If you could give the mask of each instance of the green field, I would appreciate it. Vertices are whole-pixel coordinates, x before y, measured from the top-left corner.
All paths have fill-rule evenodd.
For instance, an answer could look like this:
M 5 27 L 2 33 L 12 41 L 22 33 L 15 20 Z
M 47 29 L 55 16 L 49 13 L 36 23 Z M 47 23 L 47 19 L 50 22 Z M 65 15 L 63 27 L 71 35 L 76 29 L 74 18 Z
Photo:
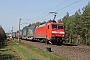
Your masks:
M 13 40 L 9 40 L 10 43 L 11 43 L 12 46 L 12 45 L 15 51 L 16 51 L 22 60 L 68 60 L 65 57 L 59 57 L 58 55 L 46 51 L 44 51 L 38 48 L 36 48 L 28 45 L 24 43 L 21 42 L 18 42 Z M 11 57 L 14 57 L 10 59 L 13 60 L 14 59 L 15 60 L 15 57 L 12 51 L 8 48 L 8 46 L 7 46 L 7 49 L 5 48 L 3 48 L 7 50 L 7 53 L 5 53 L 5 54 L 8 54 L 8 53 L 12 55 Z M 7 49 L 8 49 L 8 50 Z M 10 52 L 10 53 L 9 52 Z M 12 52 L 12 53 L 11 53 Z M 4 54 L 4 53 L 3 53 Z M 8 55 L 7 55 L 8 56 Z M 1 58 L 1 57 L 0 57 Z

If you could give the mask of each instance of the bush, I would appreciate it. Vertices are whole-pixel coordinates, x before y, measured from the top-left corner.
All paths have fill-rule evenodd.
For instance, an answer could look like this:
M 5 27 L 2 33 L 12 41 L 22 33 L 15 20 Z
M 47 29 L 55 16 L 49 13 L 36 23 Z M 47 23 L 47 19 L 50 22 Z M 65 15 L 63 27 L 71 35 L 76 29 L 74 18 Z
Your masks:
M 87 45 L 90 46 L 90 37 L 87 41 Z
M 0 27 L 0 47 L 2 47 L 4 45 L 6 38 L 5 32 L 1 26 Z

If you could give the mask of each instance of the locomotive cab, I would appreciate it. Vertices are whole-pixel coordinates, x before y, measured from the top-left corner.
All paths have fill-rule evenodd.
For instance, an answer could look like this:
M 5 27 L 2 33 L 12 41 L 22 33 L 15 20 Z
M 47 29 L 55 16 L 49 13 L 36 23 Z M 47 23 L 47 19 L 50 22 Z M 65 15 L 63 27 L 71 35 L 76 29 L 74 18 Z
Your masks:
M 50 27 L 51 25 L 51 30 L 50 28 L 51 32 L 51 37 L 50 42 L 56 44 L 56 43 L 62 45 L 63 41 L 65 41 L 65 33 L 64 24 L 62 23 L 57 23 L 57 22 L 53 20 L 53 22 L 52 20 L 49 24 Z
M 63 25 L 56 24 L 52 24 L 52 36 L 55 37 L 62 37 L 62 38 L 66 36 L 63 34 L 65 34 L 64 27 Z

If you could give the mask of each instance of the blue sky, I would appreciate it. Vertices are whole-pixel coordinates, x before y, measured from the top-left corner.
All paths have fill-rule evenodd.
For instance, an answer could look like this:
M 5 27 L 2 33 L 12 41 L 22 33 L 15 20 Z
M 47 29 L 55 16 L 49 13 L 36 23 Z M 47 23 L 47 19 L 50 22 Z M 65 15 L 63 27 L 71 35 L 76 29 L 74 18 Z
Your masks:
M 0 0 L 0 24 L 3 28 L 5 31 L 5 32 L 9 32 L 12 28 L 13 26 L 13 31 L 17 31 L 18 29 L 18 22 L 19 18 L 23 19 L 21 21 L 22 26 L 21 24 L 20 28 L 21 26 L 21 30 L 24 26 L 26 26 L 30 23 L 34 23 L 38 21 L 40 22 L 47 21 L 50 19 L 53 19 L 53 15 L 48 12 L 52 12 L 53 11 L 58 13 L 56 19 L 57 20 L 63 18 L 66 14 L 66 12 L 69 12 L 70 15 L 72 15 L 79 9 L 81 9 L 88 4 L 89 1 L 90 3 L 90 0 L 79 0 L 81 1 L 77 0 Z M 75 3 L 75 4 L 72 5 L 66 8 L 65 9 L 64 7 L 65 7 L 73 3 Z M 24 22 L 28 24 L 23 24 L 22 23 L 24 23 Z M 74 2 L 76 2 L 76 1 L 80 1 L 76 3 Z M 62 8 L 64 8 L 63 10 Z

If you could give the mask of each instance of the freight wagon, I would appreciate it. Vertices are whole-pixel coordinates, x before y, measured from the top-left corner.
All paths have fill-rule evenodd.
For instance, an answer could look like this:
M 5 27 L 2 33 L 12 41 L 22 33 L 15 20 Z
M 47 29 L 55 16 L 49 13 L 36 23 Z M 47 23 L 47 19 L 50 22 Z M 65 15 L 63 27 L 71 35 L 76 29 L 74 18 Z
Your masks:
M 27 39 L 28 38 L 27 34 L 28 36 L 28 28 L 24 28 L 26 29 L 22 29 L 22 39 Z

